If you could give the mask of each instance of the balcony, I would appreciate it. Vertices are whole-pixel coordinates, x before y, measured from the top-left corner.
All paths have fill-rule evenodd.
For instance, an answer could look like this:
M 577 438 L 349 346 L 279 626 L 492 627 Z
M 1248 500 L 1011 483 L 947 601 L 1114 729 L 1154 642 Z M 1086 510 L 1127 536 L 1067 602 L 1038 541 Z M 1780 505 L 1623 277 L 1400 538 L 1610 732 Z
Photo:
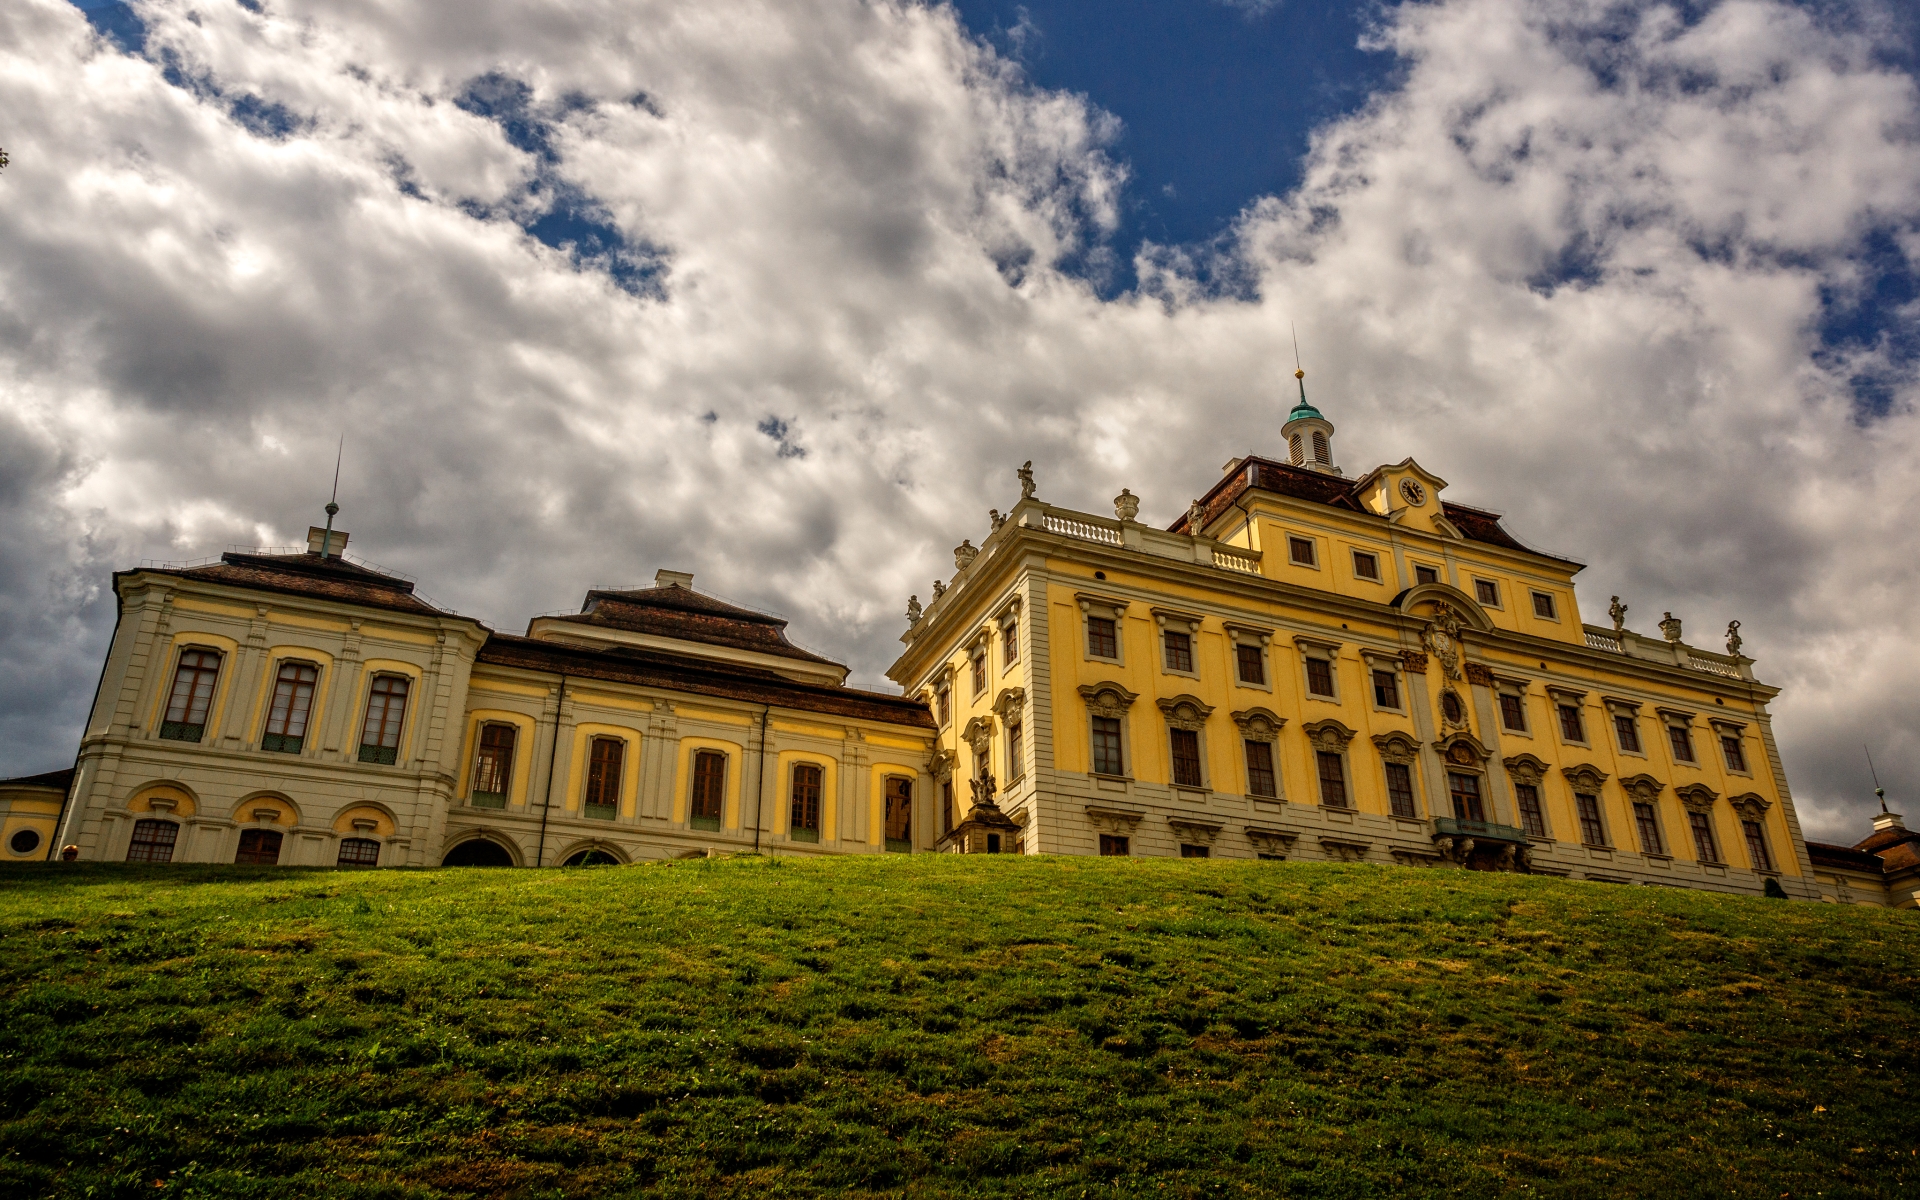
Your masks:
M 1477 842 L 1501 842 L 1523 846 L 1527 844 L 1526 834 L 1521 828 L 1488 822 L 1445 817 L 1437 817 L 1433 819 L 1434 837 L 1470 838 Z

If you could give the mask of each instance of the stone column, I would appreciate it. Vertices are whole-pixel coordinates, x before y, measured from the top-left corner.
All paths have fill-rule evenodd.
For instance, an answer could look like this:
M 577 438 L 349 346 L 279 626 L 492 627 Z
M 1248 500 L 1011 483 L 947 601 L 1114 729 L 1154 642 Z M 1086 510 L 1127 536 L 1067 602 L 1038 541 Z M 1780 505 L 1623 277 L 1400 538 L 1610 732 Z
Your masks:
M 1489 816 L 1494 823 L 1519 826 L 1517 803 L 1513 796 L 1511 784 L 1500 761 L 1503 754 L 1494 688 L 1495 682 L 1489 668 L 1479 664 L 1469 663 L 1463 668 L 1470 691 L 1475 719 L 1482 741 L 1490 750 L 1490 757 L 1485 765 L 1488 783 Z
M 1428 655 L 1419 651 L 1405 651 L 1402 656 L 1408 683 L 1408 701 L 1419 748 L 1422 783 L 1430 816 L 1452 816 L 1451 803 L 1446 789 L 1444 764 L 1433 744 L 1435 740 L 1435 719 L 1432 707 L 1431 685 L 1428 679 Z

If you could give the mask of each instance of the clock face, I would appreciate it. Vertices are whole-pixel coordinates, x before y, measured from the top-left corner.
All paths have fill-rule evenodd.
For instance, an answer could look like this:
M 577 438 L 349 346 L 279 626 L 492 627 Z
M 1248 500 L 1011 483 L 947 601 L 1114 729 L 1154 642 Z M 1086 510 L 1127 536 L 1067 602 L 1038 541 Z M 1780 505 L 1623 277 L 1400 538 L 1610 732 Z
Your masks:
M 1417 481 L 1411 478 L 1405 478 L 1400 482 L 1399 489 L 1402 495 L 1410 505 L 1418 506 L 1424 503 L 1425 491 L 1422 485 Z

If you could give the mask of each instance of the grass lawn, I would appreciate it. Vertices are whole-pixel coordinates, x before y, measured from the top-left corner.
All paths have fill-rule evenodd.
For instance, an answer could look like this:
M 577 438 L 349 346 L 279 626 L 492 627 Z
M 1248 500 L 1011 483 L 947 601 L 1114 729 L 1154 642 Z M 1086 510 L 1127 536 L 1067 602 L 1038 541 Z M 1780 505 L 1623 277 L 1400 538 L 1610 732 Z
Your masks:
M 883 1193 L 1066 1196 L 1891 1196 L 1920 1194 L 1920 914 L 1501 875 L 1340 865 L 932 856 L 712 861 L 548 871 L 313 872 L 242 868 L 0 867 L 0 1193 L 9 1196 L 568 1196 Z

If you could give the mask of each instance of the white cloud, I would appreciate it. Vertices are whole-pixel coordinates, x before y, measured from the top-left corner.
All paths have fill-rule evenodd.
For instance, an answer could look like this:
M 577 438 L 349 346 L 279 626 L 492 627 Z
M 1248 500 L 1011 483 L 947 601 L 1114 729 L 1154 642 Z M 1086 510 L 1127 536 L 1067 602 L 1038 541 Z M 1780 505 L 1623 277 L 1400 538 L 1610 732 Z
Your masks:
M 335 437 L 348 433 L 342 521 L 367 557 L 412 572 L 440 600 L 511 630 L 596 583 L 645 580 L 658 565 L 695 569 L 704 587 L 793 616 L 799 639 L 852 661 L 870 684 L 892 656 L 906 594 L 952 572 L 947 551 L 1013 496 L 1012 466 L 1033 457 L 1047 498 L 1097 508 L 1126 484 L 1170 520 L 1233 452 L 1276 448 L 1296 320 L 1315 398 L 1338 423 L 1349 469 L 1414 454 L 1533 543 L 1590 560 L 1581 597 L 1592 615 L 1618 590 L 1640 629 L 1673 608 L 1696 640 L 1737 616 L 1764 677 L 1789 689 L 1776 708 L 1790 774 L 1814 833 L 1857 836 L 1864 789 L 1858 742 L 1871 740 L 1894 795 L 1920 792 L 1920 687 L 1916 688 L 1913 369 L 1890 345 L 1820 346 L 1823 297 L 1856 285 L 1862 237 L 1879 228 L 1910 249 L 1920 237 L 1920 119 L 1911 78 L 1876 65 L 1867 39 L 1787 5 L 1733 0 L 1686 26 L 1666 7 L 1466 0 L 1394 9 L 1378 34 L 1407 64 L 1397 88 L 1317 135 L 1303 188 L 1250 205 L 1216 267 L 1247 286 L 1228 297 L 1195 286 L 1180 253 L 1148 248 L 1145 294 L 1104 302 L 1075 274 L 1099 270 L 1125 185 L 1111 119 L 1079 98 L 1034 90 L 942 8 L 856 1 L 431 5 L 395 0 L 144 2 L 151 62 L 115 52 L 62 0 L 0 5 L 0 137 L 15 160 L 0 179 L 0 650 L 11 680 L 0 708 L 6 766 L 46 770 L 68 755 L 111 619 L 106 574 L 144 558 L 194 558 L 237 543 L 296 541 L 325 501 Z M 521 224 L 572 208 L 572 252 L 528 238 Z M 1890 382 L 1891 408 L 1863 415 L 1847 381 L 1865 373 Z M 617 227 L 626 256 L 587 244 Z

